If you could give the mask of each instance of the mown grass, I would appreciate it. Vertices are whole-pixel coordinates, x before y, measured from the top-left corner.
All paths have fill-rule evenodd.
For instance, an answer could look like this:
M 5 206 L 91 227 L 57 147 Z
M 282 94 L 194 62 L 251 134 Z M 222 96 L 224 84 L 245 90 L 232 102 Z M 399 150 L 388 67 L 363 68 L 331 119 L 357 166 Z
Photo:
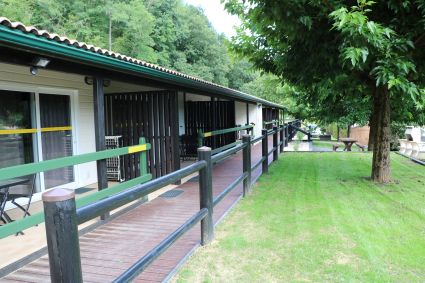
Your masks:
M 178 282 L 425 282 L 425 167 L 415 164 L 397 155 L 392 155 L 392 172 L 394 183 L 383 186 L 369 182 L 371 155 L 358 153 L 287 153 L 271 166 L 269 174 L 261 177 L 252 194 L 241 201 L 235 209 L 217 228 L 215 241 L 208 246 L 198 249 L 174 280 Z
M 331 149 L 333 148 L 333 144 L 338 144 L 342 150 L 344 147 L 344 143 L 336 141 L 327 141 L 313 140 L 313 146 L 319 148 L 326 148 Z M 354 145 L 353 150 L 355 147 Z

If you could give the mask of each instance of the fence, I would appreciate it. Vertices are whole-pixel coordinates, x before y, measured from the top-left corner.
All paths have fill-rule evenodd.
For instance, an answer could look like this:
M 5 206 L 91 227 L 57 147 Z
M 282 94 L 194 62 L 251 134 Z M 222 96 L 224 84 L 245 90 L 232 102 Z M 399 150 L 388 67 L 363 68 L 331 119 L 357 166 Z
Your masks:
M 311 134 L 301 129 L 301 120 L 297 119 L 298 120 L 293 120 L 288 122 L 284 124 L 285 137 L 288 137 L 285 141 L 285 146 L 289 145 L 287 143 L 292 140 L 295 136 L 297 131 L 300 131 L 307 135 L 310 142 L 311 138 Z M 263 124 L 264 128 L 269 130 L 270 131 L 271 131 L 270 127 L 274 127 L 278 122 L 278 120 L 270 120 L 272 121 L 267 121 L 263 122 Z
M 230 192 L 243 182 L 243 197 L 251 190 L 252 179 L 252 171 L 262 164 L 263 174 L 268 172 L 268 158 L 273 153 L 273 161 L 277 161 L 279 151 L 283 153 L 285 126 L 278 127 L 274 126 L 272 130 L 263 130 L 262 135 L 254 139 L 249 135 L 244 135 L 240 144 L 212 155 L 212 148 L 204 147 L 198 148 L 198 161 L 184 168 L 145 183 L 138 184 L 124 191 L 114 194 L 109 194 L 107 198 L 98 199 L 83 206 L 79 206 L 72 191 L 63 189 L 55 189 L 43 194 L 43 199 L 50 270 L 51 282 L 82 282 L 82 276 L 78 232 L 78 225 L 145 196 L 159 189 L 194 173 L 199 171 L 199 185 L 200 209 L 182 225 L 163 240 L 154 248 L 138 260 L 113 282 L 128 282 L 134 279 L 175 242 L 197 223 L 201 222 L 201 244 L 206 245 L 214 239 L 213 209 Z M 243 154 L 243 172 L 217 196 L 213 198 L 212 185 L 212 177 L 213 165 L 242 150 Z M 251 144 L 262 141 L 262 158 L 252 166 L 251 161 Z M 273 148 L 268 150 L 268 139 L 269 135 L 273 135 Z
M 264 124 L 264 128 L 269 130 L 272 129 L 272 126 L 274 122 L 275 121 L 279 120 L 279 110 L 274 108 L 264 107 L 263 106 L 262 113 L 262 117 L 264 122 L 268 123 L 269 124 Z M 270 123 L 271 121 L 272 123 Z
M 263 124 L 264 128 L 267 129 L 268 129 L 268 127 L 275 125 L 278 123 L 278 120 L 273 120 L 269 121 L 264 121 Z
M 237 132 L 245 130 L 248 132 L 253 130 L 253 126 L 251 125 L 247 125 L 243 126 L 237 127 L 207 132 L 199 131 L 198 134 L 198 147 L 203 147 L 205 138 L 208 138 L 224 134 Z M 218 148 L 216 148 L 212 150 L 212 154 L 215 154 L 219 152 L 223 151 L 239 144 L 240 144 L 240 140 L 232 143 L 226 144 Z
M 77 207 L 81 207 L 106 197 L 113 195 L 136 185 L 143 183 L 152 179 L 152 175 L 147 173 L 147 162 L 146 153 L 151 148 L 150 144 L 146 143 L 144 138 L 140 138 L 139 145 L 107 150 L 61 158 L 34 163 L 14 166 L 0 169 L 0 181 L 8 180 L 14 178 L 35 174 L 59 168 L 67 167 L 94 161 L 102 160 L 116 156 L 139 153 L 140 155 L 140 176 L 134 179 L 118 184 L 114 186 L 83 197 L 77 200 Z M 44 221 L 44 214 L 41 212 L 6 224 L 0 227 L 0 239 L 12 235 L 39 224 Z
M 306 135 L 309 142 L 310 141 L 312 140 L 312 135 L 310 132 L 303 129 L 301 129 L 301 120 L 295 120 L 288 123 L 290 141 L 294 137 L 297 131 L 302 133 Z
M 286 131 L 287 142 L 288 141 L 292 141 L 292 140 L 295 136 L 297 129 L 301 127 L 301 120 L 297 119 L 297 120 L 290 121 L 287 123 L 285 123 L 287 133 Z

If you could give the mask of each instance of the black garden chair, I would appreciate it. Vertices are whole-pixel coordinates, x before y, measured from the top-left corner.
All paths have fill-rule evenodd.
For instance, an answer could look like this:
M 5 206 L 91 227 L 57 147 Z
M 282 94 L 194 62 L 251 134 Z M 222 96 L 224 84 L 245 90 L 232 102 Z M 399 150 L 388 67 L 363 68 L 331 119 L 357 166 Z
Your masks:
M 17 187 L 10 191 L 9 195 L 7 200 L 9 201 L 19 209 L 23 211 L 24 213 L 23 217 L 30 216 L 29 210 L 33 194 L 34 194 L 35 188 L 36 174 L 30 176 L 27 183 L 18 187 Z M 24 205 L 19 204 L 16 200 L 20 198 L 27 198 L 28 202 Z

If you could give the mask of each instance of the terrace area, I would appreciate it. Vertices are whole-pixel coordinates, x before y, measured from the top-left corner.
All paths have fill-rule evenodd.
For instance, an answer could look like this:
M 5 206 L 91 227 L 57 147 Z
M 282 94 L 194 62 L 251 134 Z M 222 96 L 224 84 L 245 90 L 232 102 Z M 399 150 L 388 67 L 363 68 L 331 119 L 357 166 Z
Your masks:
M 134 278 L 134 282 L 202 282 L 206 280 L 214 282 L 231 282 L 268 280 L 273 281 L 324 281 L 328 280 L 351 281 L 417 282 L 425 275 L 425 270 L 421 263 L 425 261 L 424 220 L 425 168 L 400 155 L 392 154 L 392 167 L 394 182 L 386 186 L 372 184 L 368 177 L 372 153 L 362 151 L 344 152 L 286 152 L 263 176 L 262 162 L 264 151 L 269 156 L 268 163 L 273 163 L 278 135 L 267 130 L 269 149 L 264 149 L 262 141 L 257 138 L 251 149 L 252 180 L 259 181 L 244 199 L 244 186 L 240 183 L 224 197 L 219 197 L 237 180 L 244 176 L 244 153 L 236 149 L 243 147 L 244 142 L 224 151 L 232 153 L 213 167 L 212 176 L 213 198 L 223 200 L 214 207 L 213 222 L 217 226 L 215 240 L 201 249 L 197 249 L 203 241 L 201 225 L 197 224 L 173 243 Z M 112 282 L 141 258 L 151 254 L 162 242 L 186 223 L 201 205 L 199 191 L 202 180 L 198 174 L 191 174 L 184 178 L 182 185 L 169 185 L 151 195 L 149 202 L 135 201 L 115 211 L 107 221 L 93 220 L 79 226 L 82 275 L 84 282 Z M 47 254 L 44 222 L 38 226 L 24 231 L 25 235 L 7 237 L 0 242 L 2 249 L 6 250 L 0 275 L 2 282 L 47 282 L 51 279 Z M 27 255 L 5 267 L 13 254 Z M 195 165 L 193 161 L 183 163 L 183 167 Z M 285 126 L 277 132 L 286 132 Z M 318 144 L 324 149 L 324 142 Z M 241 262 L 237 267 L 233 262 Z
M 80 226 L 80 244 L 81 260 L 84 282 L 111 282 L 141 257 L 155 247 L 168 235 L 174 231 L 199 209 L 199 177 L 193 174 L 183 180 L 183 184 L 178 186 L 169 186 L 157 192 L 154 199 L 146 203 L 136 202 L 116 213 L 105 222 L 91 221 Z M 45 282 L 50 280 L 49 261 L 45 247 L 44 222 L 38 226 L 25 231 L 25 236 L 10 236 L 0 242 L 2 249 L 8 250 L 8 256 L 2 259 L 4 265 L 14 258 L 11 254 L 26 255 L 23 259 L 20 259 L 1 269 L 1 282 Z M 139 282 L 160 282 L 170 279 L 181 265 L 200 243 L 200 229 L 198 224 L 180 239 L 168 250 L 148 267 L 135 281 Z M 242 153 L 239 152 L 222 161 L 215 166 L 212 174 L 213 194 L 215 198 L 242 173 Z M 232 191 L 215 207 L 213 217 L 214 223 L 218 223 L 236 203 L 242 197 L 242 185 L 240 184 Z M 262 157 L 262 147 L 260 143 L 252 146 L 252 165 L 258 163 Z M 261 166 L 252 171 L 253 181 L 261 175 Z M 268 147 L 272 148 L 273 141 L 270 135 Z M 28 254 L 31 249 L 35 252 Z M 271 155 L 268 162 L 272 161 Z M 37 210 L 36 204 L 33 210 Z

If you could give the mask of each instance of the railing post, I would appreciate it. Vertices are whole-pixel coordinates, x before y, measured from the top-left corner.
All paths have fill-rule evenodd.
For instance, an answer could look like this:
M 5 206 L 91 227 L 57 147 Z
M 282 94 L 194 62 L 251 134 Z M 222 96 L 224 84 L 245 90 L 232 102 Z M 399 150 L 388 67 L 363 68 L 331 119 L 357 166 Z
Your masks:
M 289 131 L 288 127 L 289 129 L 288 123 L 283 124 L 285 125 L 285 147 L 289 146 L 288 145 L 289 139 Z
M 262 173 L 267 173 L 268 171 L 268 133 L 267 129 L 263 129 L 262 132 L 263 139 L 262 140 L 262 156 L 264 160 L 263 159 L 262 166 Z
M 139 155 L 139 166 L 140 176 L 142 176 L 148 173 L 147 168 L 147 152 L 145 151 L 141 151 Z M 144 137 L 140 137 L 139 140 L 139 145 L 147 144 L 146 143 L 146 139 Z
M 279 130 L 280 140 L 279 138 L 280 144 L 280 153 L 283 153 L 284 151 L 285 140 L 284 133 L 284 129 L 285 131 L 284 125 L 280 125 Z
M 147 153 L 146 151 L 142 151 L 139 155 L 139 166 L 140 176 L 144 176 L 144 175 L 148 174 L 148 168 L 147 170 L 148 165 L 147 160 Z M 146 140 L 144 137 L 140 137 L 139 140 L 139 145 L 146 144 Z M 144 196 L 141 200 L 144 202 L 147 202 L 148 200 L 148 196 Z
M 203 146 L 203 131 L 201 130 L 199 130 L 198 135 L 198 146 L 199 148 Z
M 247 145 L 243 148 L 243 173 L 247 173 L 247 177 L 244 179 L 243 186 L 243 196 L 245 197 L 247 193 L 251 192 L 250 191 L 251 185 L 251 137 L 248 133 L 247 135 L 243 135 L 242 140 L 242 142 Z
M 212 181 L 212 171 L 211 152 L 211 148 L 207 147 L 199 147 L 198 150 L 198 159 L 199 161 L 203 160 L 207 162 L 207 166 L 199 171 L 199 182 L 200 204 L 200 209 L 206 208 L 208 209 L 208 213 L 206 217 L 201 221 L 201 244 L 205 245 L 209 243 L 213 240 L 214 236 L 213 210 L 213 204 Z
M 277 161 L 278 159 L 278 128 L 275 124 L 273 127 L 274 134 L 273 135 L 273 161 Z
M 73 191 L 64 189 L 53 189 L 43 194 L 42 197 L 44 207 L 45 225 L 49 258 L 50 272 L 51 282 L 83 282 L 82 277 L 79 242 L 75 198 L 75 194 Z

